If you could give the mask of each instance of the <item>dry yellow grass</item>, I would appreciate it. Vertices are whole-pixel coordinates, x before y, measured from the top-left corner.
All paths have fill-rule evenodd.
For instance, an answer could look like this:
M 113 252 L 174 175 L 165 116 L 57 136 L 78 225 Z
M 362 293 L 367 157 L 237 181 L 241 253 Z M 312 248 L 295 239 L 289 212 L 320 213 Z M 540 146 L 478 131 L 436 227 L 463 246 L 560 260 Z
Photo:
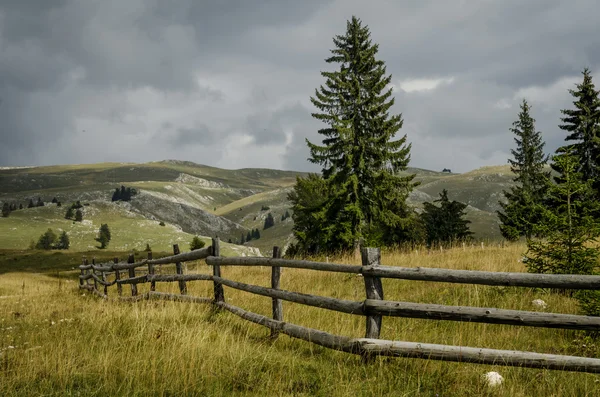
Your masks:
M 366 366 L 355 356 L 326 349 L 282 335 L 275 343 L 267 340 L 268 330 L 225 312 L 213 313 L 210 306 L 175 302 L 145 301 L 134 303 L 103 301 L 77 289 L 75 272 L 67 280 L 40 274 L 9 273 L 0 277 L 0 394 L 5 395 L 312 395 L 335 396 L 374 395 L 412 396 L 417 395 L 461 396 L 476 395 L 537 396 L 597 396 L 600 390 L 600 375 L 444 362 L 416 359 L 379 358 Z M 384 318 L 381 338 L 389 339 L 578 355 L 597 356 L 599 350 L 580 332 L 494 325 L 395 318 Z M 565 296 L 523 288 L 485 287 L 384 279 L 385 299 L 532 310 L 531 300 L 542 297 L 548 304 L 548 312 L 577 313 L 577 302 Z M 504 248 L 461 248 L 428 254 L 424 251 L 407 253 L 383 252 L 383 265 L 417 266 L 496 271 L 525 271 L 520 261 L 524 247 L 517 245 Z M 360 276 L 283 268 L 281 287 L 288 290 L 356 300 L 364 300 L 364 283 Z M 361 337 L 364 332 L 364 318 L 284 302 L 284 317 L 286 321 L 342 335 Z M 270 315 L 271 299 L 225 288 L 227 302 L 261 314 Z M 268 286 L 271 268 L 228 268 L 223 268 L 223 277 L 248 283 Z M 212 297 L 212 282 L 188 282 L 189 295 Z M 501 387 L 491 390 L 482 382 L 482 375 L 488 371 L 497 371 L 506 379 Z M 209 272 L 210 268 L 202 262 L 189 264 L 189 272 Z M 176 292 L 177 284 L 159 284 L 157 290 Z M 332 262 L 359 264 L 354 258 L 328 258 Z M 143 285 L 139 292 L 146 292 L 150 286 Z M 117 289 L 113 286 L 108 294 L 115 295 Z M 164 266 L 163 272 L 173 270 Z

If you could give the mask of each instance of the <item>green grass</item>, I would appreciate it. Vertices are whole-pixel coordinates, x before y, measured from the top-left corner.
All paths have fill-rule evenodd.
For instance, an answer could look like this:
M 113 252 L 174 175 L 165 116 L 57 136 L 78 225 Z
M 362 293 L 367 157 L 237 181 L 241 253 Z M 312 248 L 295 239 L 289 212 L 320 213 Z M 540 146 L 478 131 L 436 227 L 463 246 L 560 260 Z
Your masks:
M 48 274 L 0 273 L 0 394 L 6 396 L 53 395 L 205 395 L 364 396 L 377 395 L 404 396 L 424 395 L 431 396 L 597 396 L 600 375 L 434 361 L 422 359 L 380 358 L 369 364 L 362 363 L 359 357 L 330 350 L 282 335 L 277 341 L 269 341 L 266 329 L 224 312 L 214 313 L 209 306 L 159 301 L 144 301 L 136 303 L 105 302 L 76 289 L 76 272 L 66 273 L 60 279 Z M 389 339 L 598 357 L 600 351 L 595 341 L 586 339 L 584 333 L 560 330 L 385 317 L 381 338 Z M 385 299 L 532 310 L 531 299 L 543 298 L 552 312 L 577 313 L 576 301 L 566 296 L 528 289 L 474 286 L 394 280 L 384 280 Z M 502 271 L 523 271 L 523 265 L 517 261 L 525 247 L 517 245 L 501 249 L 456 249 L 433 254 L 383 252 L 382 261 L 385 265 L 422 266 Z M 319 272 L 285 268 L 282 274 L 282 289 L 355 300 L 364 300 L 364 280 L 353 275 Z M 364 318 L 291 303 L 284 303 L 284 321 L 352 337 L 361 337 L 364 332 Z M 261 314 L 270 315 L 271 299 L 225 288 L 227 302 Z M 270 269 L 223 267 L 223 277 L 259 285 L 269 285 Z M 188 282 L 189 295 L 212 297 L 211 282 Z M 486 371 L 497 371 L 506 379 L 500 388 L 490 389 L 481 380 Z M 209 273 L 211 269 L 201 262 L 189 264 L 189 272 Z M 177 284 L 159 284 L 158 290 L 175 292 Z M 342 263 L 359 263 L 355 258 L 329 258 Z M 148 291 L 148 285 L 140 285 L 140 292 Z

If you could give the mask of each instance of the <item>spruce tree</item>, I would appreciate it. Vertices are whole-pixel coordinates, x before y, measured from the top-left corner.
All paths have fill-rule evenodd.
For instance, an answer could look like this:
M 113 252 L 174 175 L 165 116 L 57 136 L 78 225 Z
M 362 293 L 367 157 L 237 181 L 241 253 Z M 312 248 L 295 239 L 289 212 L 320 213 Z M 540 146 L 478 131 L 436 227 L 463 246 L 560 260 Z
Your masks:
M 79 208 L 75 213 L 75 221 L 80 222 L 84 221 L 83 220 L 83 214 L 81 210 Z
M 33 208 L 35 206 L 32 199 L 30 199 L 28 204 L 28 208 Z
M 23 205 L 21 202 L 19 205 L 19 210 L 22 210 L 23 209 Z
M 547 194 L 552 206 L 538 205 L 543 217 L 536 227 L 545 237 L 543 241 L 528 241 L 528 251 L 525 256 L 525 264 L 530 272 L 539 273 L 566 274 L 592 274 L 597 272 L 599 255 L 598 248 L 593 245 L 600 234 L 600 226 L 593 215 L 600 209 L 600 204 L 595 198 L 591 180 L 584 181 L 578 160 L 578 156 L 573 155 L 572 150 L 568 148 L 560 151 L 552 159 L 552 166 L 562 175 L 561 179 L 549 185 Z
M 250 231 L 249 230 L 246 236 L 246 241 L 251 241 L 253 238 L 252 232 Z
M 58 241 L 54 247 L 56 249 L 65 250 L 69 249 L 70 245 L 70 240 L 66 231 L 63 231 L 60 235 L 58 239 Z
M 443 189 L 439 199 L 433 201 L 433 203 L 427 202 L 423 203 L 424 207 L 424 211 L 421 215 L 426 231 L 426 239 L 427 245 L 431 247 L 435 244 L 442 245 L 446 245 L 471 238 L 472 233 L 469 229 L 469 220 L 464 219 L 466 204 L 456 201 L 449 201 L 446 189 Z M 439 202 L 439 206 L 434 204 Z
M 49 228 L 45 233 L 41 235 L 35 247 L 37 249 L 50 250 L 53 246 L 54 242 L 55 242 L 57 237 L 55 233 Z
M 391 81 L 391 75 L 387 75 L 384 62 L 376 58 L 379 49 L 377 44 L 372 43 L 369 28 L 354 16 L 347 23 L 346 35 L 336 35 L 333 40 L 335 46 L 326 62 L 340 64 L 337 71 L 320 73 L 326 80 L 325 85 L 316 90 L 311 101 L 320 112 L 311 115 L 328 125 L 317 132 L 324 137 L 321 146 L 306 140 L 310 150 L 310 162 L 322 166 L 322 175 L 330 190 L 321 212 L 326 221 L 312 226 L 325 229 L 319 246 L 328 250 L 346 250 L 355 247 L 358 241 L 374 228 L 385 225 L 395 227 L 400 225 L 404 219 L 397 206 L 406 206 L 406 198 L 416 183 L 412 182 L 415 175 L 399 176 L 397 172 L 405 170 L 409 162 L 411 145 L 406 143 L 406 135 L 397 140 L 393 140 L 403 124 L 401 115 L 389 116 L 389 110 L 394 103 L 391 88 L 387 88 Z
M 275 223 L 273 215 L 269 212 L 265 220 L 263 230 L 265 230 L 269 228 L 274 226 Z
M 99 230 L 99 234 L 97 238 L 95 240 L 100 243 L 100 249 L 105 249 L 108 245 L 111 239 L 111 233 L 109 228 L 107 224 L 101 224 L 101 226 Z
M 41 197 L 38 197 L 38 200 L 36 206 L 40 207 L 43 206 L 44 206 L 44 203 L 41 199 Z
M 205 242 L 198 237 L 200 236 L 194 236 L 190 244 L 190 249 L 191 251 L 203 248 L 205 246 Z
M 72 207 L 69 207 L 65 215 L 65 219 L 72 219 L 74 216 L 74 211 Z
M 2 217 L 7 217 L 9 216 L 11 211 L 10 210 L 9 204 L 8 202 L 4 202 L 3 204 L 2 211 Z
M 530 105 L 523 99 L 517 121 L 513 122 L 513 126 L 510 130 L 515 136 L 516 149 L 511 149 L 511 153 L 515 158 L 507 160 L 511 166 L 511 171 L 516 175 L 513 180 L 516 184 L 508 191 L 503 191 L 507 202 L 499 201 L 502 211 L 496 211 L 501 222 L 500 229 L 503 237 L 513 242 L 523 235 L 530 240 L 535 225 L 539 222 L 540 216 L 538 206 L 543 200 L 549 177 L 549 172 L 544 170 L 548 159 L 543 150 L 545 144 L 542 139 L 541 132 L 535 130 L 535 121 L 530 114 Z
M 595 86 L 592 81 L 592 76 L 589 69 L 585 68 L 582 73 L 583 75 L 583 80 L 581 84 L 577 84 L 577 90 L 570 89 L 569 93 L 576 99 L 573 103 L 576 109 L 564 109 L 560 112 L 566 116 L 560 119 L 564 123 L 558 127 L 568 133 L 564 140 L 574 142 L 559 149 L 564 152 L 567 149 L 571 149 L 573 155 L 577 156 L 579 160 L 579 165 L 576 171 L 581 173 L 583 181 L 591 180 L 597 192 L 600 187 L 600 104 L 599 91 L 595 90 Z

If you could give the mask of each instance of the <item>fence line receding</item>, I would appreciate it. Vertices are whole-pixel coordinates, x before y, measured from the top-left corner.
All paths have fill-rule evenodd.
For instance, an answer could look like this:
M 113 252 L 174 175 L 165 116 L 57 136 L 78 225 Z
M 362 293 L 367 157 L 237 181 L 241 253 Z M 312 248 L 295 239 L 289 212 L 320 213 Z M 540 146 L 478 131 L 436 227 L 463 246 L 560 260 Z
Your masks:
M 383 317 L 388 316 L 437 320 L 442 320 L 595 331 L 600 331 L 600 317 L 503 309 L 416 303 L 385 300 L 381 278 L 503 286 L 600 290 L 600 276 L 572 275 L 555 275 L 456 270 L 429 268 L 410 268 L 382 266 L 379 248 L 361 248 L 362 266 L 299 260 L 281 259 L 279 247 L 274 247 L 273 258 L 253 257 L 220 257 L 219 238 L 213 238 L 211 246 L 181 254 L 178 246 L 174 244 L 174 255 L 154 260 L 150 252 L 147 259 L 136 262 L 133 255 L 129 255 L 127 262 L 120 262 L 116 257 L 112 263 L 97 264 L 84 258 L 80 268 L 79 288 L 88 290 L 104 299 L 108 298 L 108 288 L 116 284 L 118 299 L 133 301 L 148 299 L 159 299 L 211 304 L 218 309 L 228 311 L 246 320 L 270 328 L 272 338 L 277 338 L 280 333 L 332 349 L 360 355 L 366 360 L 378 355 L 422 358 L 438 360 L 600 373 L 600 359 L 572 356 L 388 340 L 379 339 Z M 365 301 L 355 301 L 288 291 L 280 288 L 281 268 L 296 268 L 363 275 L 365 287 Z M 365 338 L 349 338 L 302 326 L 284 322 L 282 300 L 334 311 L 364 316 L 366 320 Z M 226 302 L 223 286 L 272 298 L 272 318 L 251 312 Z M 271 288 L 230 280 L 222 276 L 221 269 L 225 266 L 271 266 Z M 187 295 L 187 283 L 194 281 L 213 281 L 213 298 Z M 212 274 L 186 274 L 186 261 L 205 260 L 213 269 Z M 180 294 L 173 294 L 155 291 L 156 283 L 178 282 Z M 155 265 L 176 264 L 176 274 L 156 274 Z M 137 285 L 150 282 L 150 291 L 139 296 Z M 131 297 L 123 297 L 123 287 L 130 284 Z M 109 275 L 114 275 L 113 281 L 107 281 Z

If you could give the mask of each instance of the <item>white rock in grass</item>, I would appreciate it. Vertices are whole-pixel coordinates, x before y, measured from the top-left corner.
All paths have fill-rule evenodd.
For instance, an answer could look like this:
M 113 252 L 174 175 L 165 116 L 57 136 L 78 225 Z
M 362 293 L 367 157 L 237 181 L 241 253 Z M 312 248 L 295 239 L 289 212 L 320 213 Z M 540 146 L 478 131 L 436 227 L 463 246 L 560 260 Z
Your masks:
M 547 308 L 547 306 L 546 302 L 540 299 L 536 299 L 532 301 L 532 304 L 537 307 L 543 309 Z
M 492 371 L 485 374 L 484 375 L 484 379 L 487 385 L 491 387 L 496 387 L 501 385 L 504 379 L 498 372 L 497 372 Z

